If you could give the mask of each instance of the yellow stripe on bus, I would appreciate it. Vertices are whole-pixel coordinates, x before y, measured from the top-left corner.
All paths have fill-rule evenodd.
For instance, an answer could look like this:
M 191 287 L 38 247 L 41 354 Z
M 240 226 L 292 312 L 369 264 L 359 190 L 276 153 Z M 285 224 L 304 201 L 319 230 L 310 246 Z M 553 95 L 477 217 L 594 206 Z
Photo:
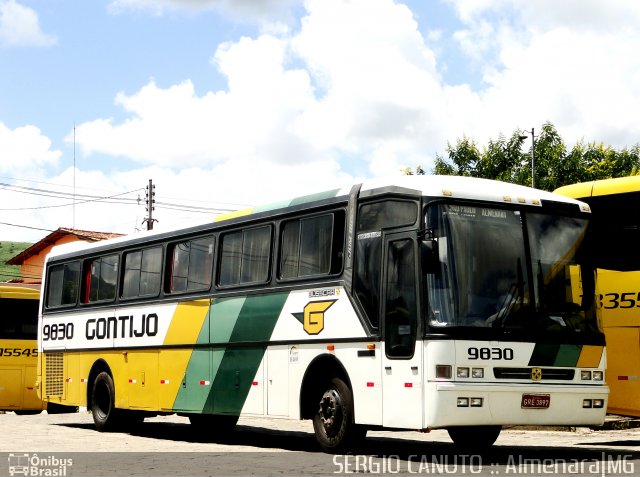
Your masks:
M 186 302 L 178 303 L 164 341 L 164 345 L 183 344 L 195 344 L 209 309 L 210 303 L 210 299 L 202 299 Z
M 217 222 L 227 220 L 244 216 L 249 215 L 253 212 L 254 208 L 248 208 L 246 209 L 240 210 L 219 215 L 214 220 L 214 222 Z
M 578 361 L 577 366 L 579 368 L 595 368 L 599 366 L 602 357 L 604 346 L 583 345 Z
M 210 305 L 210 299 L 203 299 L 178 303 L 165 338 L 164 345 L 191 345 L 195 344 L 207 316 Z M 183 382 L 192 351 L 192 347 L 186 349 L 175 349 L 161 350 L 160 355 L 158 382 L 158 404 L 161 410 L 171 410 L 179 389 Z

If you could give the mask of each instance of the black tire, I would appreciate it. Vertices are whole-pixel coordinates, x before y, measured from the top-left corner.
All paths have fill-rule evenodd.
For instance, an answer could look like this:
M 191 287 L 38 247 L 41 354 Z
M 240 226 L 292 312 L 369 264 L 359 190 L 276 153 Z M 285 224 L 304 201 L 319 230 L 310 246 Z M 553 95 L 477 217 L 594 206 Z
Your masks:
M 239 417 L 231 415 L 190 414 L 189 417 L 190 422 L 199 437 L 217 439 L 227 437 L 232 432 L 236 425 Z
M 112 377 L 109 373 L 103 371 L 98 374 L 95 379 L 92 386 L 90 407 L 96 429 L 101 432 L 111 431 L 117 428 L 121 422 L 120 418 L 120 414 L 115 407 L 115 389 Z
M 489 448 L 495 443 L 501 431 L 501 426 L 460 426 L 447 429 L 450 437 L 455 445 L 467 449 L 478 449 L 480 450 Z
M 333 378 L 325 387 L 324 391 L 318 397 L 318 409 L 313 418 L 313 423 L 316 439 L 324 452 L 331 453 L 341 453 L 356 445 L 360 439 L 364 439 L 367 431 L 366 427 L 354 425 L 354 413 L 353 396 L 349 387 L 339 378 Z

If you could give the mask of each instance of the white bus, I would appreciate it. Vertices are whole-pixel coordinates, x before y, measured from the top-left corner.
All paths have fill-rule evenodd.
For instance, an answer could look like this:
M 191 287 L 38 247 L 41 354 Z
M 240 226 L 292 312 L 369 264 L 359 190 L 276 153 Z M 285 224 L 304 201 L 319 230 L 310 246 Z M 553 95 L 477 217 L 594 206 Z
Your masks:
M 503 425 L 598 425 L 604 421 L 608 389 L 604 381 L 605 343 L 594 305 L 594 273 L 584 247 L 589 215 L 588 206 L 575 200 L 511 184 L 462 177 L 414 176 L 373 181 L 228 215 L 209 223 L 178 231 L 146 233 L 82 246 L 73 243 L 56 249 L 46 258 L 39 335 L 41 393 L 49 402 L 90 408 L 98 431 L 141 422 L 146 416 L 164 412 L 185 415 L 204 433 L 221 433 L 233 428 L 239 416 L 251 415 L 312 420 L 319 446 L 327 452 L 342 452 L 373 428 L 446 429 L 455 443 L 467 446 L 493 445 Z

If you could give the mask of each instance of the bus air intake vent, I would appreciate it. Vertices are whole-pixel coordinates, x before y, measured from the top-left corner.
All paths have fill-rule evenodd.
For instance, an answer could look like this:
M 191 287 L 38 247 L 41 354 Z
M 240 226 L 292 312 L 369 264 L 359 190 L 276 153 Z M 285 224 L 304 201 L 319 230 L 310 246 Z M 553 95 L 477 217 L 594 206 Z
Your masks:
M 510 379 L 531 380 L 532 368 L 518 368 L 496 367 L 493 371 L 496 379 Z M 542 381 L 555 380 L 559 380 L 570 381 L 574 379 L 575 373 L 575 369 L 547 368 L 542 368 Z
M 62 397 L 63 395 L 64 384 L 63 361 L 63 353 L 46 353 L 45 356 L 46 373 L 45 384 L 45 395 L 50 396 L 57 396 Z

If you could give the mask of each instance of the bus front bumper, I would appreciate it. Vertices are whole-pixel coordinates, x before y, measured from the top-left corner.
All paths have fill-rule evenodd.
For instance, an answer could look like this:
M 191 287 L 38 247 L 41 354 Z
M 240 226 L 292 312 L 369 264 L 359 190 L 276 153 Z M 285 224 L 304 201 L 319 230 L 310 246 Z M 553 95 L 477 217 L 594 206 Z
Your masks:
M 446 382 L 432 382 L 427 384 L 427 395 L 425 401 L 426 428 L 442 428 L 454 426 L 485 425 L 553 425 L 582 426 L 601 425 L 605 418 L 609 388 L 604 385 L 587 386 L 573 385 L 537 385 L 514 383 L 508 384 L 473 384 Z

